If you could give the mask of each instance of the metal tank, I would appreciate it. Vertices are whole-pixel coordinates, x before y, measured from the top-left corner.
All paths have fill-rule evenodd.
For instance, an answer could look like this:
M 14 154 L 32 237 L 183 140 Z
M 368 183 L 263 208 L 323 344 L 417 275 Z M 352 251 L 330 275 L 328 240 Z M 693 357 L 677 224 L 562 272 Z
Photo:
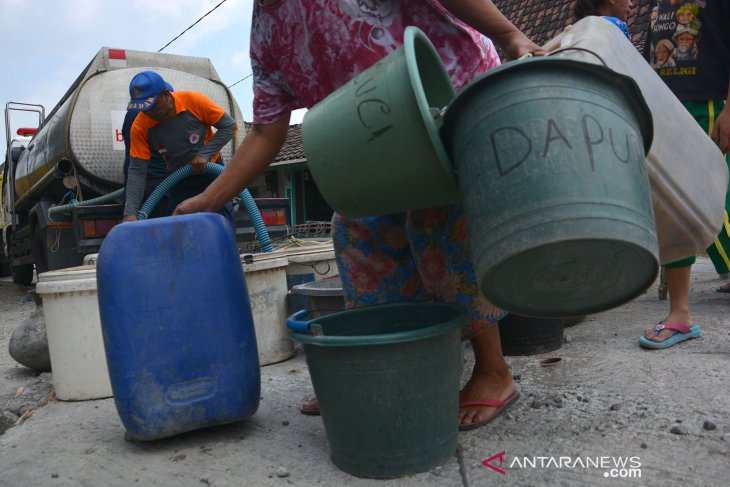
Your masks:
M 88 189 L 101 194 L 120 188 L 123 183 L 124 144 L 121 135 L 122 124 L 129 99 L 128 83 L 138 72 L 149 69 L 155 70 L 178 91 L 198 91 L 222 107 L 237 120 L 239 129 L 234 139 L 222 149 L 223 160 L 229 160 L 243 133 L 243 119 L 237 103 L 221 80 L 209 59 L 205 58 L 117 49 L 103 47 L 51 112 L 19 161 L 14 173 L 16 206 L 22 206 L 25 200 L 36 200 L 50 185 L 61 184 L 60 174 L 71 174 L 77 177 L 83 191 Z

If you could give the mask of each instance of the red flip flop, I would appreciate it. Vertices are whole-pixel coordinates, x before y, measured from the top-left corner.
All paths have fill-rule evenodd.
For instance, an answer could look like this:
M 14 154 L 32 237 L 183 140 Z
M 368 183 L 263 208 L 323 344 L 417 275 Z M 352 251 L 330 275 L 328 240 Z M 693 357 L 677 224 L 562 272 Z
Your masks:
M 320 415 L 320 409 L 318 401 L 316 397 L 312 397 L 300 405 L 299 409 L 302 414 L 307 415 L 316 416 Z
M 510 396 L 504 400 L 485 400 L 464 402 L 459 404 L 459 409 L 470 407 L 479 406 L 496 408 L 490 417 L 483 421 L 475 423 L 459 424 L 459 431 L 467 431 L 479 428 L 487 424 L 501 414 L 513 404 L 520 396 L 519 391 L 515 390 Z

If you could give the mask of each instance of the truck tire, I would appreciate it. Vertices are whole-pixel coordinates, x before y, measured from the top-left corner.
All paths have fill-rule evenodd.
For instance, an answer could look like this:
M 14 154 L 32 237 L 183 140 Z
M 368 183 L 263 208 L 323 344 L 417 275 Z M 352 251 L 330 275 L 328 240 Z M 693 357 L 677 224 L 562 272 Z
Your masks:
M 0 277 L 6 277 L 11 276 L 11 272 L 10 261 L 5 257 L 3 248 L 6 246 L 4 242 L 5 238 L 0 232 L 0 243 L 3 247 L 0 247 Z
M 27 264 L 11 268 L 12 279 L 14 283 L 19 285 L 30 286 L 33 280 L 33 272 L 34 268 L 33 264 Z

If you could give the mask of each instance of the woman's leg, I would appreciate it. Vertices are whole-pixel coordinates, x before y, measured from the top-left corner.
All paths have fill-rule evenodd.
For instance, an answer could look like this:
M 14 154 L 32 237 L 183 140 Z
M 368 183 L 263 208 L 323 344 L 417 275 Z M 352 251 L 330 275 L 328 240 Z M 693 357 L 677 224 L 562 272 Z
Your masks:
M 469 311 L 469 321 L 462 330 L 462 338 L 470 338 L 475 356 L 475 364 L 470 379 L 460 393 L 460 403 L 490 400 L 502 401 L 512 395 L 515 390 L 511 374 L 502 353 L 497 323 L 506 313 L 493 305 L 481 294 L 467 246 L 466 223 L 461 206 L 448 207 L 410 212 L 407 228 L 414 256 L 425 287 L 440 301 L 459 304 Z M 462 427 L 486 421 L 496 412 L 494 407 L 480 405 L 461 408 L 459 421 Z
M 502 354 L 499 332 L 499 327 L 495 325 L 490 327 L 484 332 L 472 338 L 471 342 L 475 357 L 475 362 L 471 377 L 460 393 L 459 402 L 464 403 L 473 401 L 494 400 L 504 401 L 512 395 L 515 390 L 512 375 Z M 460 408 L 460 424 L 465 425 L 487 421 L 494 413 L 496 408 L 485 406 Z
M 682 324 L 690 327 L 693 326 L 692 318 L 689 306 L 689 295 L 691 271 L 691 264 L 678 267 L 673 267 L 667 266 L 666 271 L 666 278 L 669 295 L 670 307 L 669 314 L 659 323 L 672 324 Z M 668 329 L 663 329 L 657 335 L 654 327 L 645 331 L 644 336 L 649 340 L 661 342 L 669 338 L 679 331 Z

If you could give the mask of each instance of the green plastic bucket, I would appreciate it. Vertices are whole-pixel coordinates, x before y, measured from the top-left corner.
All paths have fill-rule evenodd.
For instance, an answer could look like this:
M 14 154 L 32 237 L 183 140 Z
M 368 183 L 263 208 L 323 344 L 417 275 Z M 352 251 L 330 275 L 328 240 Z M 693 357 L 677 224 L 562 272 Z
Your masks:
M 455 90 L 437 52 L 424 33 L 414 27 L 406 27 L 404 45 L 344 85 L 306 112 L 302 126 L 302 140 L 309 168 L 321 193 L 331 207 L 340 214 L 351 217 L 385 214 L 412 209 L 449 205 L 459 202 L 456 178 L 438 133 L 441 122 L 440 112 L 454 99 Z
M 469 241 L 481 292 L 495 304 L 524 316 L 558 317 L 588 314 L 615 307 L 636 297 L 655 280 L 658 270 L 658 244 L 644 157 L 652 141 L 652 116 L 634 81 L 603 66 L 564 59 L 546 57 L 508 63 L 470 82 L 446 111 L 442 133 L 456 167 L 468 225 Z
M 333 462 L 342 470 L 353 475 L 370 478 L 394 478 L 426 471 L 442 464 L 454 456 L 457 445 L 458 423 L 458 397 L 462 364 L 459 327 L 466 321 L 466 311 L 461 307 L 439 303 L 415 303 L 411 302 L 371 306 L 352 309 L 318 318 L 308 322 L 299 321 L 306 311 L 295 313 L 288 321 L 294 340 L 302 343 L 314 389 L 319 403 Z

